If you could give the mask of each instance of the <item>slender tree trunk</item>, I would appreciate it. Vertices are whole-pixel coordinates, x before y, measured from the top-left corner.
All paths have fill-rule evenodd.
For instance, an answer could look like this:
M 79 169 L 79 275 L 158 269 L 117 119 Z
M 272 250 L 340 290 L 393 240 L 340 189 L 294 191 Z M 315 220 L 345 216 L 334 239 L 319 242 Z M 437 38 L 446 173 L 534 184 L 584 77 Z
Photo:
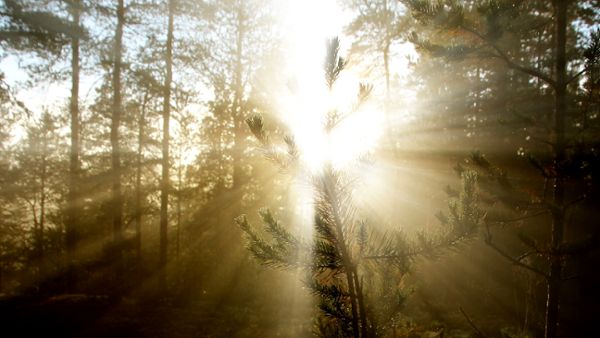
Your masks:
M 383 50 L 383 53 L 384 67 L 386 86 L 386 100 L 390 99 L 389 98 L 390 90 L 390 79 L 389 60 L 389 56 L 390 44 L 387 40 Z
M 324 192 L 327 199 L 331 206 L 333 219 L 335 226 L 335 232 L 337 235 L 337 244 L 340 251 L 342 262 L 346 276 L 351 304 L 352 322 L 353 337 L 356 338 L 360 337 L 359 311 L 357 301 L 357 285 L 355 284 L 354 273 L 355 269 L 348 249 L 346 245 L 342 221 L 337 209 L 338 204 L 336 189 L 330 174 L 322 178 Z
M 357 303 L 359 311 L 359 315 L 361 332 L 361 337 L 368 337 L 368 328 L 366 306 L 364 299 L 362 289 L 362 284 L 359 279 L 358 270 L 355 264 L 353 266 L 353 277 L 356 290 L 357 299 Z
M 244 92 L 243 75 L 243 58 L 244 46 L 243 42 L 246 32 L 245 24 L 244 24 L 247 13 L 245 13 L 243 6 L 238 6 L 237 21 L 236 55 L 234 79 L 234 97 L 233 108 L 234 136 L 233 163 L 233 181 L 232 190 L 240 189 L 242 182 L 242 177 L 241 158 L 243 151 L 243 132 L 245 124 L 244 118 L 244 114 L 242 105 Z
M 182 172 L 181 153 L 181 149 L 180 147 L 179 160 L 178 171 L 177 176 L 178 180 L 177 199 L 177 217 L 176 240 L 176 257 L 179 258 L 180 248 L 180 242 L 181 220 L 181 200 L 182 178 Z
M 552 214 L 550 269 L 548 280 L 547 303 L 545 323 L 545 338 L 556 338 L 558 333 L 560 287 L 562 275 L 562 264 L 559 249 L 562 243 L 565 224 L 564 199 L 564 176 L 561 163 L 565 160 L 565 129 L 566 107 L 566 38 L 567 16 L 567 0 L 558 0 L 554 2 L 556 22 L 556 57 L 555 70 L 556 76 L 554 130 L 554 167 L 556 174 L 554 182 L 554 190 Z
M 386 86 L 386 106 L 389 99 L 390 89 L 390 79 L 389 60 L 389 56 L 391 41 L 390 34 L 388 30 L 391 27 L 387 26 L 385 34 L 385 41 L 383 51 L 384 66 Z M 389 14 L 388 9 L 388 1 L 384 0 L 384 14 L 387 18 Z
M 110 136 L 112 152 L 111 154 L 112 168 L 112 206 L 113 240 L 115 244 L 117 271 L 117 278 L 120 282 L 122 275 L 122 252 L 121 245 L 123 237 L 122 220 L 123 202 L 121 188 L 121 151 L 119 141 L 120 137 L 119 130 L 122 113 L 121 80 L 122 50 L 123 31 L 125 23 L 125 13 L 124 0 L 118 0 L 117 15 L 117 22 L 115 34 L 114 51 L 114 59 L 112 84 L 113 92 L 112 115 L 112 120 Z
M 65 238 L 66 254 L 67 276 L 67 287 L 72 288 L 75 281 L 74 269 L 73 267 L 78 238 L 77 231 L 77 227 L 79 215 L 78 210 L 78 201 L 79 195 L 78 186 L 80 165 L 79 164 L 80 149 L 79 136 L 79 91 L 80 55 L 79 57 L 80 43 L 79 38 L 73 37 L 71 41 L 71 82 L 70 115 L 71 119 L 70 124 L 71 132 L 70 139 L 69 174 L 67 202 L 67 216 L 65 226 Z M 74 0 L 70 8 L 71 12 L 73 25 L 77 28 L 80 24 L 80 5 L 79 0 Z
M 390 73 L 389 60 L 389 56 L 391 43 L 389 37 L 387 37 L 382 51 L 382 55 L 384 63 L 384 72 L 386 85 L 385 89 L 384 116 L 386 126 L 384 130 L 384 136 L 390 148 L 391 154 L 389 155 L 393 156 L 393 160 L 397 163 L 401 160 L 398 147 L 394 138 L 395 128 L 395 124 L 392 118 L 390 109 L 391 103 Z M 394 169 L 395 173 L 392 183 L 391 181 L 392 186 L 397 187 L 401 179 L 401 172 L 398 166 Z M 393 219 L 397 219 L 398 207 L 392 213 Z M 385 4 L 385 8 L 387 11 L 387 1 Z
M 138 263 L 140 263 L 142 258 L 142 238 L 141 234 L 142 220 L 142 196 L 141 185 L 142 171 L 143 149 L 145 126 L 146 108 L 148 97 L 147 91 L 144 95 L 138 123 L 138 146 L 136 158 L 136 173 L 135 196 L 135 229 L 136 233 L 135 237 L 136 245 L 136 252 Z
M 481 106 L 481 101 L 482 103 L 481 96 L 482 89 L 481 72 L 481 67 L 477 64 L 476 75 L 476 88 L 473 113 L 474 114 L 471 127 L 469 132 L 473 133 L 471 134 L 475 140 L 480 134 L 476 134 L 478 129 L 479 129 L 477 123 L 481 118 L 480 113 L 482 111 Z
M 385 121 L 387 125 L 387 130 L 386 134 L 396 160 L 398 159 L 397 150 L 392 136 L 393 130 L 393 124 L 390 118 L 390 72 L 389 61 L 390 45 L 391 45 L 389 37 L 386 37 L 382 52 L 382 56 L 384 64 L 385 88 L 385 98 L 384 107 Z M 387 8 L 387 2 L 386 4 L 386 10 Z
M 173 39 L 175 0 L 169 0 L 168 7 L 168 24 L 166 48 L 166 75 L 163 94 L 164 98 L 163 105 L 163 128 L 162 151 L 162 169 L 161 192 L 160 227 L 160 287 L 161 291 L 166 291 L 166 275 L 168 235 L 168 204 L 170 184 L 169 173 L 169 140 L 170 110 L 170 105 L 172 78 L 172 67 Z
M 42 282 L 43 278 L 45 278 L 46 271 L 45 266 L 44 239 L 46 211 L 46 191 L 47 169 L 47 154 L 48 148 L 46 130 L 43 130 L 44 134 L 42 137 L 42 152 L 40 176 L 40 206 L 39 227 L 37 237 L 38 246 L 37 251 L 37 256 L 39 267 L 39 282 Z

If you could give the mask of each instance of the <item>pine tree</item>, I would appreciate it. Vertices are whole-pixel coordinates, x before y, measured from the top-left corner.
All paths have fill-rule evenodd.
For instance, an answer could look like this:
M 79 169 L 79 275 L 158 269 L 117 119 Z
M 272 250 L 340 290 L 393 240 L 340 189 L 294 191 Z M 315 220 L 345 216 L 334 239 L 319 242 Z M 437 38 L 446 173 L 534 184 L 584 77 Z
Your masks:
M 115 28 L 112 71 L 112 110 L 110 134 L 111 150 L 111 182 L 112 186 L 111 209 L 113 240 L 116 250 L 116 257 L 117 263 L 116 272 L 118 281 L 123 277 L 122 256 L 120 245 L 123 240 L 123 213 L 122 176 L 122 165 L 121 160 L 122 152 L 120 142 L 120 135 L 121 121 L 123 113 L 122 90 L 123 50 L 123 32 L 125 24 L 125 9 L 124 0 L 117 0 L 116 16 L 117 22 Z
M 379 233 L 357 218 L 350 191 L 352 179 L 344 173 L 327 164 L 319 174 L 310 175 L 315 194 L 314 200 L 315 212 L 313 225 L 314 233 L 312 238 L 306 238 L 291 231 L 279 222 L 269 210 L 264 209 L 259 212 L 263 225 L 262 231 L 251 226 L 245 215 L 235 219 L 246 236 L 248 248 L 261 263 L 271 267 L 304 270 L 307 276 L 304 283 L 318 299 L 319 315 L 315 324 L 315 333 L 324 337 L 371 337 L 389 334 L 399 310 L 404 298 L 397 280 L 384 278 L 392 265 L 402 275 L 407 271 L 409 263 L 409 245 L 400 233 Z M 261 118 L 256 116 L 246 120 L 255 137 L 263 144 L 267 157 L 283 167 L 298 165 L 299 150 L 291 137 L 285 137 L 287 152 L 281 153 L 271 144 Z M 329 43 L 325 63 L 325 81 L 329 88 L 333 87 L 346 62 L 339 55 L 339 40 L 333 38 Z M 324 128 L 330 133 L 341 120 L 343 115 L 329 111 Z M 371 90 L 371 86 L 361 84 L 358 96 L 358 106 L 366 100 Z M 384 265 L 375 257 L 386 257 Z
M 31 250 L 30 261 L 34 268 L 33 288 L 39 288 L 49 275 L 50 269 L 50 253 L 48 249 L 50 242 L 49 232 L 58 230 L 57 224 L 53 224 L 51 217 L 52 212 L 57 210 L 60 193 L 58 188 L 62 183 L 56 173 L 61 169 L 59 165 L 59 144 L 58 131 L 59 127 L 55 118 L 48 112 L 44 112 L 41 118 L 27 126 L 27 137 L 17 156 L 19 170 L 20 174 L 16 183 L 19 187 L 18 193 L 19 199 L 24 202 L 20 205 L 30 211 L 25 224 L 32 224 L 27 228 L 31 233 L 29 241 Z
M 71 133 L 70 138 L 69 173 L 67 204 L 67 213 L 65 223 L 65 241 L 68 271 L 68 287 L 72 287 L 75 282 L 73 263 L 74 263 L 78 240 L 79 210 L 80 210 L 79 199 L 80 161 L 81 150 L 80 139 L 80 105 L 79 101 L 80 81 L 80 37 L 74 35 L 71 39 L 71 94 L 69 108 L 71 121 L 70 126 Z M 82 4 L 80 0 L 69 1 L 71 16 L 71 22 L 74 27 L 80 27 L 81 21 Z
M 163 120 L 162 161 L 161 196 L 160 217 L 160 287 L 163 292 L 166 291 L 167 286 L 166 275 L 168 236 L 169 217 L 168 212 L 169 192 L 171 188 L 169 173 L 170 169 L 169 142 L 169 131 L 171 111 L 171 95 L 173 59 L 173 46 L 174 14 L 176 7 L 176 0 L 168 0 L 168 16 L 165 63 L 166 67 L 166 71 L 165 82 L 163 88 Z
M 352 36 L 354 39 L 350 52 L 350 58 L 354 56 L 362 61 L 363 65 L 373 68 L 377 66 L 383 66 L 383 73 L 385 88 L 386 100 L 389 99 L 391 82 L 390 62 L 394 55 L 392 48 L 404 39 L 404 34 L 408 24 L 408 18 L 402 14 L 404 8 L 399 2 L 387 0 L 371 0 L 367 1 L 351 0 L 346 0 L 341 2 L 348 8 L 357 13 L 346 29 L 346 33 Z
M 503 68 L 506 73 L 495 78 L 477 73 L 478 79 L 496 80 L 504 77 L 505 83 L 515 83 L 528 91 L 518 90 L 527 95 L 529 102 L 524 102 L 503 91 L 499 81 L 490 90 L 514 105 L 502 107 L 500 119 L 527 133 L 526 140 L 534 140 L 528 149 L 519 148 L 515 154 L 531 163 L 533 171 L 526 173 L 520 180 L 508 178 L 510 172 L 494 164 L 489 158 L 498 154 L 491 152 L 491 157 L 474 151 L 467 164 L 457 167 L 459 172 L 469 169 L 478 171 L 479 185 L 486 191 L 487 214 L 485 220 L 484 242 L 510 262 L 534 273 L 546 281 L 545 337 L 559 337 L 561 292 L 565 276 L 573 255 L 592 252 L 598 247 L 598 231 L 594 228 L 588 238 L 576 235 L 578 226 L 570 221 L 571 217 L 578 217 L 574 205 L 585 206 L 595 199 L 596 177 L 587 170 L 597 164 L 597 156 L 593 150 L 598 141 L 597 129 L 588 125 L 583 131 L 579 119 L 586 114 L 580 110 L 586 100 L 576 103 L 577 92 L 584 91 L 577 83 L 583 78 L 587 82 L 596 80 L 592 71 L 597 65 L 597 37 L 583 38 L 585 29 L 577 30 L 572 23 L 578 20 L 585 26 L 586 19 L 597 15 L 583 10 L 591 5 L 586 1 L 578 4 L 555 0 L 551 5 L 535 2 L 503 1 L 472 2 L 444 1 L 436 2 L 416 0 L 404 2 L 410 9 L 413 16 L 429 29 L 430 34 L 413 34 L 412 41 L 433 55 L 454 61 L 461 60 L 473 64 L 473 60 L 490 64 L 500 73 Z M 492 224 L 516 224 L 540 225 L 543 229 L 533 236 L 523 233 L 517 235 L 528 251 L 515 256 L 493 237 Z M 587 40 L 588 47 L 584 53 L 574 51 L 580 40 Z M 497 129 L 488 133 L 496 141 L 504 135 Z M 553 103 L 547 106 L 543 101 L 531 101 L 534 96 Z M 549 43 L 540 41 L 539 36 L 550 36 Z M 505 160 L 504 165 L 514 165 L 515 161 Z M 584 142 L 577 137 L 584 134 L 588 137 Z M 540 263 L 531 258 L 542 258 Z
M 1 14 L 4 19 L 0 28 L 0 42 L 4 45 L 19 51 L 32 51 L 44 54 L 46 53 L 58 55 L 63 47 L 69 43 L 69 39 L 82 37 L 86 34 L 78 25 L 68 21 L 44 9 L 39 8 L 36 3 L 25 0 L 5 0 L 0 6 L 1 10 Z

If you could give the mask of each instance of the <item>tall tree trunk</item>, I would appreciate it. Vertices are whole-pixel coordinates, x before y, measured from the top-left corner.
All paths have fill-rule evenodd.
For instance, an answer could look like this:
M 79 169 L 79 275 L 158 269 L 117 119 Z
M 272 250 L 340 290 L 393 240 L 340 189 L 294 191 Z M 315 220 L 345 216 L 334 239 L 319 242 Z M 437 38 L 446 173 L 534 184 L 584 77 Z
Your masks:
M 73 37 L 71 41 L 71 82 L 70 115 L 71 119 L 70 124 L 71 131 L 70 140 L 69 181 L 67 200 L 67 216 L 65 224 L 65 238 L 66 254 L 67 276 L 67 287 L 72 288 L 75 282 L 74 269 L 73 267 L 78 238 L 77 232 L 78 216 L 78 198 L 79 194 L 78 190 L 79 172 L 80 168 L 79 161 L 80 152 L 79 133 L 79 87 L 80 59 L 79 61 L 80 42 L 78 37 Z M 80 24 L 80 4 L 79 0 L 74 0 L 70 8 L 73 25 L 78 28 Z
M 384 64 L 384 71 L 386 86 L 386 104 L 389 99 L 390 91 L 390 77 L 389 56 L 391 43 L 389 37 L 386 37 L 386 40 L 383 49 L 382 53 Z
M 360 325 L 361 331 L 361 337 L 368 337 L 368 326 L 366 306 L 364 299 L 362 285 L 358 274 L 358 270 L 356 264 L 353 264 L 353 277 L 356 290 L 357 303 L 359 312 Z
M 565 160 L 565 129 L 566 107 L 566 38 L 567 16 L 567 0 L 558 0 L 554 2 L 556 22 L 556 55 L 555 66 L 556 80 L 555 95 L 554 130 L 554 167 L 556 174 L 554 181 L 554 191 L 553 198 L 550 258 L 550 271 L 548 279 L 547 302 L 545 325 L 545 338 L 556 338 L 558 333 L 560 287 L 562 274 L 562 264 L 559 249 L 562 243 L 565 224 L 564 195 L 564 174 L 561 163 Z
M 178 182 L 177 195 L 177 208 L 176 239 L 176 257 L 179 258 L 180 248 L 180 243 L 181 221 L 181 217 L 182 213 L 181 206 L 181 200 L 182 178 L 182 163 L 181 158 L 182 156 L 181 151 L 181 147 L 179 151 L 179 156 L 177 178 Z
M 117 22 L 115 34 L 114 51 L 114 57 L 112 85 L 113 92 L 112 115 L 112 120 L 110 136 L 112 152 L 111 154 L 112 166 L 112 208 L 113 238 L 115 250 L 117 269 L 117 279 L 120 280 L 122 276 L 122 254 L 121 249 L 122 237 L 122 218 L 123 204 L 121 188 L 121 161 L 120 157 L 121 153 L 119 141 L 120 137 L 119 130 L 122 113 L 121 80 L 122 50 L 123 31 L 125 23 L 125 13 L 124 0 L 118 0 L 117 15 Z
M 386 103 L 389 98 L 390 90 L 390 79 L 389 60 L 389 56 L 391 41 L 389 30 L 391 28 L 387 25 L 385 33 L 385 40 L 383 48 L 384 70 L 385 74 L 386 88 Z M 384 8 L 383 9 L 385 17 L 388 18 L 389 13 L 388 10 L 388 1 L 384 0 L 383 4 Z M 389 25 L 389 20 L 388 23 Z
M 234 81 L 234 97 L 233 108 L 234 136 L 233 163 L 233 182 L 232 189 L 234 192 L 241 187 L 242 179 L 241 157 L 243 152 L 243 132 L 245 125 L 243 108 L 242 105 L 244 92 L 243 75 L 243 58 L 244 46 L 243 41 L 245 37 L 246 31 L 244 22 L 247 14 L 244 10 L 243 5 L 239 5 L 237 13 L 237 27 L 236 50 Z
M 354 274 L 356 270 L 351 258 L 349 250 L 346 245 L 342 220 L 338 212 L 337 207 L 340 205 L 338 201 L 336 188 L 331 174 L 326 174 L 322 181 L 324 192 L 327 199 L 331 206 L 333 221 L 335 225 L 335 229 L 334 230 L 337 236 L 337 243 L 346 276 L 351 306 L 352 322 L 353 337 L 358 338 L 361 334 L 359 330 L 361 326 L 359 320 L 358 295 L 357 297 L 358 286 L 355 282 Z
M 138 124 L 138 146 L 136 158 L 136 172 L 135 195 L 135 229 L 136 233 L 135 237 L 136 245 L 136 255 L 139 264 L 142 258 L 142 253 L 141 249 L 142 243 L 141 233 L 142 221 L 142 196 L 141 185 L 142 171 L 143 149 L 145 123 L 146 108 L 148 97 L 148 92 L 146 92 L 143 99 Z
M 161 192 L 160 227 L 160 287 L 161 291 L 166 291 L 166 274 L 168 235 L 168 202 L 170 185 L 169 172 L 169 136 L 170 114 L 170 100 L 171 96 L 173 52 L 173 27 L 175 4 L 175 0 L 169 0 L 168 7 L 168 24 L 166 48 L 166 76 L 163 91 L 164 100 L 163 101 L 163 128 L 162 151 L 162 169 Z
M 43 130 L 44 133 L 42 137 L 42 153 L 40 173 L 40 206 L 39 227 L 37 237 L 37 251 L 39 282 L 42 282 L 46 276 L 44 248 L 44 233 L 46 214 L 46 192 L 47 170 L 47 153 L 48 149 L 47 130 Z

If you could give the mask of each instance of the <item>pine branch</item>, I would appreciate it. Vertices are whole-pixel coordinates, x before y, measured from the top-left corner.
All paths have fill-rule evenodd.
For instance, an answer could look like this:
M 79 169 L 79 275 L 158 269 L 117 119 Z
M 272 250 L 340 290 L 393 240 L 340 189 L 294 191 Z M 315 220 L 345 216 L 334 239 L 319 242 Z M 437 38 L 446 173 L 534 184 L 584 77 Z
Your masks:
M 590 236 L 586 239 L 580 241 L 567 243 L 562 244 L 557 251 L 561 255 L 571 255 L 582 254 L 598 248 L 600 248 L 600 231 L 596 231 L 592 236 Z
M 343 58 L 339 56 L 340 40 L 336 37 L 335 37 L 327 41 L 326 57 L 324 65 L 325 76 L 328 87 L 330 89 L 332 88 L 334 83 L 345 66 L 346 62 Z
M 544 210 L 544 211 L 529 215 L 524 215 L 522 216 L 509 219 L 502 220 L 488 221 L 488 223 L 496 223 L 500 224 L 511 223 L 529 219 L 537 217 L 548 213 L 549 211 L 548 210 Z
M 514 264 L 521 267 L 533 272 L 548 279 L 549 275 L 545 272 L 534 267 L 524 263 L 519 259 L 523 258 L 515 258 L 504 251 L 494 244 L 492 240 L 492 236 L 488 226 L 485 241 L 486 245 L 487 245 L 499 254 Z
M 467 314 L 462 307 L 459 307 L 460 312 L 461 312 L 471 327 L 475 332 L 478 337 L 482 338 L 486 338 L 486 336 L 475 324 L 472 320 Z
M 485 36 L 476 30 L 468 27 L 462 23 L 459 28 L 474 35 L 487 45 L 493 49 L 497 54 L 493 54 L 494 56 L 503 60 L 508 67 L 537 78 L 541 79 L 549 85 L 554 88 L 556 87 L 556 82 L 552 78 L 545 74 L 537 70 L 519 64 L 512 60 L 501 48 L 491 41 Z

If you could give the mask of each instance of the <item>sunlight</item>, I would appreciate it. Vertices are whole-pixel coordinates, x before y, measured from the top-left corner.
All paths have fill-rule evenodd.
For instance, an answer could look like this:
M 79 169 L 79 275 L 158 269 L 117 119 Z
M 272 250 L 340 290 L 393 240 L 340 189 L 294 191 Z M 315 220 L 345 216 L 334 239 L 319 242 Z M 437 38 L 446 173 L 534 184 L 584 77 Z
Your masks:
M 342 36 L 342 29 L 350 15 L 342 11 L 334 1 L 291 1 L 287 3 L 285 19 L 289 38 L 287 47 L 288 73 L 292 77 L 288 84 L 289 92 L 284 94 L 280 102 L 280 108 L 284 122 L 289 126 L 301 153 L 301 157 L 306 166 L 313 172 L 317 172 L 326 164 L 331 164 L 334 168 L 341 169 L 375 146 L 382 129 L 383 115 L 372 105 L 348 115 L 352 109 L 359 89 L 359 77 L 350 69 L 345 69 L 331 91 L 327 88 L 323 74 L 323 64 L 326 40 L 336 36 Z M 344 116 L 340 124 L 330 133 L 325 133 L 324 124 L 328 113 L 334 111 Z M 345 54 L 346 42 L 342 37 L 341 55 Z

